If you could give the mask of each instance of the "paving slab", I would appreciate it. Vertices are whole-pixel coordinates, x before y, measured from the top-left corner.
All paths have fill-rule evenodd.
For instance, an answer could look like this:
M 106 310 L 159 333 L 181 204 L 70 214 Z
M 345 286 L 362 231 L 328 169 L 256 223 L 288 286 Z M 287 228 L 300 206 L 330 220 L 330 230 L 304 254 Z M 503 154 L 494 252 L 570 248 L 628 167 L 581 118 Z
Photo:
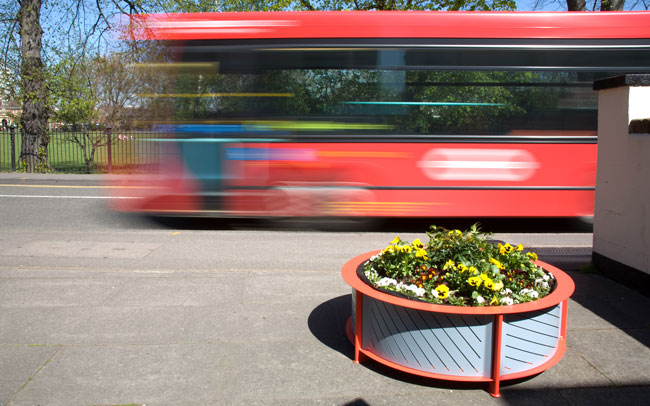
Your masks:
M 578 352 L 592 365 L 606 376 L 615 385 L 650 385 L 650 349 L 624 331 L 617 329 L 604 329 L 600 330 L 591 330 L 581 334 L 568 335 L 566 344 Z M 646 330 L 643 334 L 650 335 L 650 331 Z
M 227 349 L 219 345 L 136 345 L 132 346 L 64 346 L 32 379 L 14 398 L 9 404 L 15 406 L 51 405 L 56 406 L 87 405 L 165 404 L 217 404 L 222 390 L 225 371 L 222 367 L 224 359 L 227 355 Z
M 30 345 L 20 345 L 2 344 L 0 347 L 0 365 L 3 371 L 0 375 L 0 404 L 4 405 L 10 403 L 18 393 L 22 390 L 23 386 L 28 384 L 33 376 L 39 372 L 48 362 L 51 358 L 60 348 L 60 346 Z

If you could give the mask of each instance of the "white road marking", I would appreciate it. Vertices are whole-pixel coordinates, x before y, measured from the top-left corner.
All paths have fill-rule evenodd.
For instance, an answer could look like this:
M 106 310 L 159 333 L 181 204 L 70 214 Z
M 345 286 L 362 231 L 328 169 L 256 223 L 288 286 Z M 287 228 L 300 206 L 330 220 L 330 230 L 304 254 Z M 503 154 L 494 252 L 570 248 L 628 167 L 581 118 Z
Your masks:
M 44 195 L 4 195 L 3 193 L 0 197 L 13 198 L 42 198 L 65 199 L 139 199 L 139 197 L 134 197 L 112 196 L 66 196 Z

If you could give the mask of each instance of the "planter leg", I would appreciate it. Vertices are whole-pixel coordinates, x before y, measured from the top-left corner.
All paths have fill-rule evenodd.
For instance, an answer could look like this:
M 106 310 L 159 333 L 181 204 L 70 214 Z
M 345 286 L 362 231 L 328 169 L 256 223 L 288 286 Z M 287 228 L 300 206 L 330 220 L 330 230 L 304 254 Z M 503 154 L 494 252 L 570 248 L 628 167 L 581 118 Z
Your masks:
M 502 329 L 503 315 L 495 315 L 494 325 L 492 363 L 492 380 L 490 384 L 489 392 L 493 397 L 497 398 L 501 397 L 499 390 L 500 390 L 500 371 L 501 349 L 501 341 Z
M 490 384 L 490 386 L 489 391 L 491 396 L 495 398 L 500 398 L 501 396 L 500 392 L 499 391 L 500 385 L 500 381 L 498 378 L 493 380 Z
M 363 294 L 358 291 L 355 291 L 356 297 L 355 302 L 356 306 L 355 311 L 355 332 L 354 337 L 355 353 L 355 357 L 354 361 L 356 364 L 360 364 L 362 355 L 360 351 L 362 346 L 362 332 L 363 298 Z

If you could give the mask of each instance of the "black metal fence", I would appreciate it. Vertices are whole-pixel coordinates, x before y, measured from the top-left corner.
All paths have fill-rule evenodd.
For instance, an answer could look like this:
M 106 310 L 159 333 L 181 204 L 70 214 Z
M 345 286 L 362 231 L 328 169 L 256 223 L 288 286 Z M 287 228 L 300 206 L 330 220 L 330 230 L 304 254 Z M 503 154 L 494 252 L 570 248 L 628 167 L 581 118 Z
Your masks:
M 162 154 L 162 143 L 156 141 L 162 134 L 151 131 L 136 130 L 124 131 L 109 128 L 65 127 L 50 130 L 50 140 L 47 147 L 47 165 L 40 166 L 41 171 L 56 173 L 146 173 L 154 170 Z M 22 134 L 20 128 L 9 127 L 0 129 L 0 172 L 21 171 L 24 166 L 20 161 L 22 142 Z M 45 151 L 39 151 L 39 155 L 45 155 Z

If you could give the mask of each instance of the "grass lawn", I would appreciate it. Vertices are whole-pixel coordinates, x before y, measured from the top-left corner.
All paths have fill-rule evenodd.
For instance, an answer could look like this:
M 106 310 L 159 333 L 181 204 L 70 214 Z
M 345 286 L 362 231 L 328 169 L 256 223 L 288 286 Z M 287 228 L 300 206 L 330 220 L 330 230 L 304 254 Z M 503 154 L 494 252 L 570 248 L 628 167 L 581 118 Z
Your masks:
M 114 134 L 111 149 L 111 156 L 112 168 L 114 172 L 138 172 L 138 166 L 155 163 L 160 153 L 158 144 L 145 140 L 151 137 L 151 133 L 129 132 L 123 134 Z M 87 173 L 88 171 L 81 146 L 77 143 L 70 141 L 74 133 L 63 131 L 52 131 L 48 151 L 50 167 L 52 172 L 65 173 Z M 9 131 L 0 131 L 0 172 L 11 171 L 11 144 Z M 108 171 L 108 146 L 96 147 L 93 163 L 90 169 L 90 173 L 104 173 Z M 17 130 L 15 138 L 15 158 L 17 167 L 21 149 L 21 138 Z M 92 137 L 106 137 L 104 133 L 94 132 Z M 81 133 L 76 133 L 79 137 Z

